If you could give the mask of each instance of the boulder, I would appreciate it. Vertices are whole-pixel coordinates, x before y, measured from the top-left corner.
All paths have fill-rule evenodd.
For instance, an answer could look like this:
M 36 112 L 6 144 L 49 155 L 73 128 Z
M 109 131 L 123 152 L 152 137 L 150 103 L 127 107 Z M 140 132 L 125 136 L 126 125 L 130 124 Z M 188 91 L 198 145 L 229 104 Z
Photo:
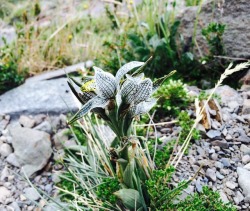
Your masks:
M 221 1 L 207 0 L 203 2 L 200 14 L 198 16 L 196 37 L 197 43 L 202 52 L 207 52 L 208 50 L 207 42 L 203 37 L 201 33 L 202 28 L 207 27 L 210 22 L 216 22 L 225 24 L 226 26 L 225 32 L 223 36 L 223 40 L 227 54 L 227 55 L 231 57 L 244 58 L 250 58 L 250 41 L 249 36 L 250 26 L 249 22 L 250 16 L 250 7 L 249 0 L 227 0 Z M 178 20 L 179 18 L 181 23 L 180 28 L 180 32 L 183 36 L 186 41 L 191 41 L 194 33 L 195 24 L 196 22 L 197 12 L 199 9 L 198 5 L 197 7 L 187 7 L 178 14 Z
M 67 83 L 67 78 L 60 78 L 60 79 L 37 81 L 26 83 L 18 87 L 7 92 L 0 96 L 1 106 L 1 112 L 6 114 L 10 114 L 14 116 L 22 114 L 41 114 L 39 113 L 56 114 L 67 113 L 70 111 L 74 112 L 78 110 L 73 96 Z
M 235 101 L 233 102 L 240 104 L 238 105 L 242 105 L 243 103 L 243 99 L 240 95 L 236 90 L 232 88 L 227 85 L 223 85 L 225 86 L 221 86 L 216 89 L 215 94 L 219 95 L 220 99 L 221 99 L 221 103 L 227 106 L 230 102 Z M 207 93 L 211 93 L 211 92 L 213 89 L 209 90 L 207 90 Z
M 14 154 L 17 159 L 19 164 L 23 167 L 23 169 L 28 177 L 30 177 L 36 172 L 40 170 L 46 165 L 48 161 L 51 156 L 52 152 L 50 136 L 48 133 L 41 131 L 33 130 L 29 128 L 13 127 L 14 128 L 10 128 L 10 133 L 13 138 L 12 143 L 14 150 Z

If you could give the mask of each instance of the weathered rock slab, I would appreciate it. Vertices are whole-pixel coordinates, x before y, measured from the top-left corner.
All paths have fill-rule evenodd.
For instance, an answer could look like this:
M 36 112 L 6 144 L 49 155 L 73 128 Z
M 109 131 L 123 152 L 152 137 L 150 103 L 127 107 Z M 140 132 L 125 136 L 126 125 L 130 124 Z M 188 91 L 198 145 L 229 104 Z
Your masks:
M 15 116 L 22 114 L 37 114 L 41 113 L 56 114 L 66 113 L 72 111 L 74 112 L 78 110 L 73 96 L 68 86 L 66 78 L 62 78 L 58 79 L 32 82 L 26 83 L 12 90 L 11 90 L 0 96 L 0 101 L 1 113 L 8 114 Z

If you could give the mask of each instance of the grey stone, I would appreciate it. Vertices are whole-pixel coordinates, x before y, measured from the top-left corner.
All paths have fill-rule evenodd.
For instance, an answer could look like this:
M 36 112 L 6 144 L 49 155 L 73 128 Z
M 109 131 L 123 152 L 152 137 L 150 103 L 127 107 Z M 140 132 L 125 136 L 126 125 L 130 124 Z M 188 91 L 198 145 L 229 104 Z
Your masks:
M 222 169 L 224 166 L 221 162 L 217 161 L 214 163 L 214 166 L 219 169 Z
M 8 114 L 14 115 L 25 114 L 37 114 L 41 113 L 56 114 L 66 113 L 70 111 L 76 112 L 79 108 L 76 106 L 76 102 L 68 86 L 66 78 L 61 78 L 47 81 L 42 81 L 26 83 L 16 88 L 11 90 L 0 96 L 1 106 L 1 112 Z
M 221 132 L 216 130 L 209 130 L 206 134 L 209 138 L 213 139 L 221 136 Z
M 213 148 L 209 150 L 209 154 L 211 154 L 215 153 L 215 150 Z
M 4 187 L 8 188 L 10 190 L 12 186 L 12 183 L 8 182 L 5 182 L 4 185 Z
M 7 197 L 8 199 L 11 195 L 10 189 L 9 191 L 6 187 L 2 186 L 0 186 L 0 204 L 3 203 L 1 204 L 5 204 Z
M 246 122 L 242 116 L 236 115 L 235 114 L 235 119 L 242 123 L 246 123 Z
M 249 171 L 246 169 L 239 167 L 237 168 L 238 180 L 239 186 L 242 188 L 244 196 L 245 196 L 244 201 L 246 202 L 250 202 L 250 179 L 249 181 L 250 175 L 250 171 Z
M 60 149 L 55 152 L 54 153 L 54 160 L 57 161 L 63 160 L 64 156 L 65 156 L 65 152 L 64 149 Z
M 3 181 L 4 181 L 6 177 L 7 179 L 9 175 L 9 171 L 7 167 L 8 166 L 5 166 L 2 171 L 1 174 L 0 180 Z
M 40 197 L 39 192 L 38 194 L 37 190 L 32 187 L 28 187 L 30 188 L 25 188 L 23 192 L 24 192 L 25 197 L 33 201 L 37 201 Z
M 52 174 L 52 180 L 54 184 L 56 184 L 60 182 L 61 180 L 60 176 L 60 172 L 56 172 Z
M 214 120 L 211 120 L 211 125 L 212 123 L 211 127 L 216 130 L 220 130 L 221 126 L 221 125 L 218 121 Z
M 12 203 L 8 205 L 9 207 L 13 208 L 14 211 L 21 211 L 21 210 L 17 202 L 15 201 L 12 202 Z
M 233 137 L 229 134 L 227 134 L 225 138 L 225 140 L 229 141 L 233 139 Z
M 232 111 L 233 112 L 237 110 L 238 110 L 239 107 L 239 103 L 236 101 L 230 101 L 227 105 Z
M 222 180 L 226 177 L 224 176 L 217 171 L 216 173 L 216 177 L 221 180 Z
M 29 128 L 33 128 L 34 127 L 36 122 L 35 121 L 34 119 L 24 115 L 21 115 L 20 119 L 19 117 L 19 122 L 21 126 Z
M 204 155 L 205 157 L 205 153 L 204 149 L 198 146 L 197 147 L 197 151 L 199 155 L 203 157 Z
M 60 119 L 61 125 L 62 127 L 66 127 L 67 125 L 67 119 L 66 115 L 62 114 L 61 113 L 59 117 Z
M 30 129 L 28 128 L 20 128 L 16 127 L 14 128 L 10 128 L 10 134 L 12 135 L 13 139 L 13 143 L 14 153 L 17 159 L 18 159 L 18 163 L 24 168 L 22 168 L 25 172 L 28 177 L 29 177 L 37 171 L 42 169 L 47 163 L 52 153 L 51 143 L 50 139 L 50 135 L 44 132 Z
M 226 186 L 232 190 L 234 190 L 238 185 L 238 184 L 231 181 L 227 181 L 226 184 Z
M 222 134 L 225 136 L 226 136 L 228 132 L 226 128 L 226 127 L 222 130 Z
M 229 148 L 229 144 L 228 143 L 226 140 L 214 140 L 216 141 L 212 141 L 211 144 L 214 146 L 218 146 L 222 148 L 222 149 L 226 149 Z
M 250 99 L 244 99 L 242 111 L 243 114 L 246 115 L 250 114 Z
M 240 150 L 243 154 L 244 155 L 250 155 L 250 148 L 244 144 L 242 144 L 240 148 Z
M 226 85 L 225 85 L 223 86 L 222 86 L 217 89 L 216 89 L 215 93 L 219 95 L 221 98 L 221 103 L 227 105 L 231 102 L 234 101 L 238 103 L 240 105 L 242 105 L 243 101 L 243 99 L 237 91 L 230 87 Z M 209 92 L 211 91 L 210 89 Z
M 220 162 L 225 166 L 223 167 L 230 167 L 231 166 L 230 162 L 228 158 L 221 158 Z
M 224 203 L 228 203 L 229 201 L 227 196 L 224 191 L 221 190 L 219 191 L 220 197 Z
M 248 115 L 242 115 L 242 118 L 249 122 L 250 124 L 250 114 L 246 114 Z
M 240 135 L 237 139 L 237 141 L 244 143 L 250 143 L 250 137 L 248 137 L 243 129 L 238 129 L 238 131 L 240 134 Z
M 229 174 L 229 170 L 227 169 L 220 169 L 220 173 L 226 176 L 227 175 Z
M 213 153 L 212 155 L 211 153 L 211 159 L 214 160 L 218 160 L 218 154 L 217 153 Z
M 206 177 L 207 177 L 214 182 L 216 181 L 216 172 L 212 169 L 208 168 L 206 171 Z
M 0 154 L 4 157 L 6 157 L 11 154 L 13 150 L 12 149 L 10 145 L 6 143 L 3 143 L 0 147 Z
M 250 163 L 249 163 L 245 165 L 244 168 L 250 171 Z
M 48 184 L 46 185 L 45 186 L 45 191 L 48 193 L 52 192 L 53 186 L 52 184 Z
M 250 161 L 250 155 L 244 155 L 242 158 L 242 163 L 245 164 L 249 163 Z
M 7 162 L 12 165 L 16 167 L 20 167 L 20 165 L 14 153 L 11 153 L 6 159 Z
M 244 200 L 244 196 L 242 195 L 240 191 L 237 191 L 235 197 L 233 197 L 233 199 L 236 205 L 237 205 Z
M 199 177 L 198 177 L 195 183 L 195 187 L 198 192 L 202 192 L 202 188 L 201 181 L 200 182 L 201 178 Z
M 40 124 L 44 121 L 47 116 L 44 114 L 39 114 L 34 116 L 35 124 L 35 125 L 39 125 Z
M 52 134 L 53 131 L 52 128 L 51 124 L 47 121 L 45 121 L 35 127 L 34 129 L 46 132 L 47 133 Z
M 7 125 L 9 124 L 9 120 L 3 119 L 0 121 L 0 130 L 1 132 L 6 129 Z
M 54 136 L 54 144 L 56 149 L 63 149 L 64 145 L 66 142 L 67 140 L 68 142 L 70 130 L 68 129 L 62 129 L 61 131 L 57 132 Z

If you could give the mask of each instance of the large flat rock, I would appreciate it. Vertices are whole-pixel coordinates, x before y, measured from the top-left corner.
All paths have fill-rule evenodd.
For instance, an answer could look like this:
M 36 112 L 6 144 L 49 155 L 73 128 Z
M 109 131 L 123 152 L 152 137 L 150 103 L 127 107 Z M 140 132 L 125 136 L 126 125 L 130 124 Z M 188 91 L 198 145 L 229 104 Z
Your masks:
M 202 52 L 206 52 L 208 48 L 207 44 L 201 33 L 201 29 L 208 26 L 209 22 L 217 22 L 221 23 L 226 24 L 226 29 L 223 38 L 224 43 L 226 51 L 228 56 L 240 58 L 250 58 L 250 26 L 249 22 L 250 18 L 250 4 L 249 0 L 226 0 L 222 1 L 216 0 L 205 0 L 202 7 L 201 12 L 198 17 L 197 34 L 196 38 L 199 46 L 202 50 Z M 180 31 L 186 41 L 190 41 L 194 33 L 194 28 L 195 22 L 197 15 L 198 7 L 187 7 L 178 15 L 181 22 Z M 217 6 L 220 5 L 220 7 Z
M 40 81 L 37 81 L 26 83 L 16 88 L 11 90 L 0 96 L 0 113 L 9 114 L 13 117 L 22 114 L 37 114 L 41 113 L 52 114 L 59 114 L 63 113 L 74 112 L 78 110 L 76 102 L 67 83 L 67 78 L 62 78 L 58 79 Z

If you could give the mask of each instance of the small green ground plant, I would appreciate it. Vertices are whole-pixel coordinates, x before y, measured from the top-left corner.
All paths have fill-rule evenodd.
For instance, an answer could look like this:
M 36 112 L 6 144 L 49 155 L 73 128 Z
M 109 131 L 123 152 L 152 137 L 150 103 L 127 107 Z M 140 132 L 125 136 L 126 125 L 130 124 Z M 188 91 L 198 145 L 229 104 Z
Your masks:
M 12 63 L 7 63 L 9 64 L 0 64 L 0 95 L 9 90 L 23 83 L 25 76 L 25 74 L 23 73 L 18 73 L 17 70 L 16 64 Z
M 162 84 L 162 85 L 157 91 L 154 96 L 160 99 L 158 99 L 157 108 L 157 112 L 158 112 L 164 115 L 161 116 L 167 116 L 171 115 L 176 116 L 189 105 L 192 101 L 188 95 L 185 85 L 179 80 L 172 80 L 170 79 Z
M 10 51 L 9 47 L 6 42 L 6 40 L 4 40 L 5 44 L 5 46 L 0 49 L 0 94 L 4 93 L 4 92 L 9 90 L 23 83 L 25 78 L 27 75 L 27 70 L 25 69 L 21 71 L 18 71 L 17 62 L 18 58 L 13 55 L 14 54 L 13 51 Z M 9 58 L 11 57 L 12 59 Z

